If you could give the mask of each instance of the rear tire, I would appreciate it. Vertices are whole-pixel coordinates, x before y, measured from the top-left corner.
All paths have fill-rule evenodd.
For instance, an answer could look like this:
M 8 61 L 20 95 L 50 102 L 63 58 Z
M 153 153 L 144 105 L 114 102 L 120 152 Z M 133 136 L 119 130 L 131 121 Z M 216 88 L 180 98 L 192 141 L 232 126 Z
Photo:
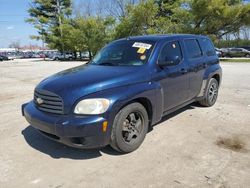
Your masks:
M 118 112 L 115 118 L 112 130 L 111 137 L 111 147 L 116 150 L 123 153 L 128 153 L 133 151 L 137 149 L 142 143 L 145 137 L 148 130 L 149 121 L 148 119 L 148 115 L 146 109 L 139 103 L 135 102 L 130 104 L 126 106 Z
M 206 91 L 204 95 L 205 95 L 203 100 L 199 101 L 199 102 L 202 106 L 209 107 L 213 106 L 215 103 L 217 99 L 218 95 L 219 86 L 218 82 L 215 78 L 211 78 L 209 81 Z

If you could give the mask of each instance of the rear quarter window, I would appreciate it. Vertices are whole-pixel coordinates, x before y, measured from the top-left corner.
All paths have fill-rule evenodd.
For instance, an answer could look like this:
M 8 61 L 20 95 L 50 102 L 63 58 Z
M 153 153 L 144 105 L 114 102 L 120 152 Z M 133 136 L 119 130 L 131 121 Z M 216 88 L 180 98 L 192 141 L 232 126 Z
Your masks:
M 208 56 L 214 56 L 216 54 L 213 44 L 210 40 L 206 38 L 202 38 L 201 40 L 200 38 L 200 43 L 202 50 L 204 53 L 205 54 Z
M 202 52 L 198 42 L 196 39 L 188 39 L 184 40 L 184 41 L 187 52 L 188 58 L 198 58 L 202 56 Z

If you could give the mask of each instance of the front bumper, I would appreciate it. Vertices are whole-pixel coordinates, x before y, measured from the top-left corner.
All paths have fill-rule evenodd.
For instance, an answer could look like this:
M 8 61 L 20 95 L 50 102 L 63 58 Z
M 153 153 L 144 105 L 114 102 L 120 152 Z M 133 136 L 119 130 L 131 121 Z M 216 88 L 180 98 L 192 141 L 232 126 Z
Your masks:
M 95 115 L 88 116 L 66 115 L 58 115 L 41 111 L 36 108 L 32 100 L 31 102 L 22 105 L 22 114 L 30 124 L 33 127 L 38 130 L 44 135 L 54 140 L 73 147 L 90 149 L 93 148 L 97 148 L 102 147 L 109 144 L 110 139 L 109 131 L 103 132 L 102 123 L 107 120 L 103 117 Z

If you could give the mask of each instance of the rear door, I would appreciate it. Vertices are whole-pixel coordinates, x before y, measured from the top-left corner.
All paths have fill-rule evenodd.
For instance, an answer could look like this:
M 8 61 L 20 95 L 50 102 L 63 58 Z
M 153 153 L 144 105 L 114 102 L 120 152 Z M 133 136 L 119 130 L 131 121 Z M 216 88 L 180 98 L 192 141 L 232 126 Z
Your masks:
M 206 66 L 207 66 L 206 59 L 201 49 L 201 47 L 198 41 L 198 39 L 194 38 L 184 39 L 185 50 L 187 59 L 189 66 L 190 79 L 189 82 L 189 99 L 193 99 L 194 98 L 199 94 L 201 87 Z

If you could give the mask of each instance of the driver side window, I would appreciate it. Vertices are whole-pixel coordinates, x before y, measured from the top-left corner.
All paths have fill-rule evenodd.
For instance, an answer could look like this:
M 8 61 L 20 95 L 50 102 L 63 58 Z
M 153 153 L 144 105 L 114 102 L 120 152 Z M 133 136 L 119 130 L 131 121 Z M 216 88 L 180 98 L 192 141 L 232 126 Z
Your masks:
M 158 60 L 160 62 L 167 62 L 167 65 L 175 65 L 179 63 L 179 62 L 182 58 L 182 54 L 179 42 L 177 41 L 172 41 L 174 42 L 170 42 L 166 43 L 161 52 Z

